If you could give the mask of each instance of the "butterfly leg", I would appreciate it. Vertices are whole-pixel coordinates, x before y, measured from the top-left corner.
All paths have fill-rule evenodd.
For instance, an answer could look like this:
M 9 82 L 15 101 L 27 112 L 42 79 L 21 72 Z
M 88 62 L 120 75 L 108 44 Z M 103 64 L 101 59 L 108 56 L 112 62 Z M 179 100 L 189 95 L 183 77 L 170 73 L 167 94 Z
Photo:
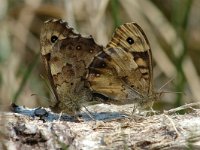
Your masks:
M 136 122 L 142 119 L 144 119 L 145 116 L 140 112 L 142 111 L 139 111 L 138 106 L 134 105 L 132 112 L 130 116 L 130 120 L 132 121 L 133 120 L 137 121 Z

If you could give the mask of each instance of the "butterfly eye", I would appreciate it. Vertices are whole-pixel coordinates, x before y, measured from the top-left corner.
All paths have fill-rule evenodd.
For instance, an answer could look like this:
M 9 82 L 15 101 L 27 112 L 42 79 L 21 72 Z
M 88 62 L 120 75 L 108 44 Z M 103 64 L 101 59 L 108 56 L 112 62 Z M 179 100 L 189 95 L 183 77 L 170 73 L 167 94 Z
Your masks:
M 134 40 L 130 37 L 129 36 L 126 40 L 131 46 L 134 42 Z
M 54 43 L 57 41 L 58 37 L 54 35 L 51 37 L 51 42 Z

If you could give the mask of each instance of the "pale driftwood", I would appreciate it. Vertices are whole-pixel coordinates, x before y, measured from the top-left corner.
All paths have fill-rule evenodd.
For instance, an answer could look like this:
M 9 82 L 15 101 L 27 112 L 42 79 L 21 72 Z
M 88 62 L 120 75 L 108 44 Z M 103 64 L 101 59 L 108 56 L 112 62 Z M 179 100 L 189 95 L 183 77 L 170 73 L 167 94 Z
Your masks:
M 61 148 L 64 149 L 165 149 L 200 149 L 200 109 L 191 109 L 192 112 L 183 115 L 162 113 L 157 115 L 142 117 L 138 117 L 131 119 L 126 117 L 122 113 L 118 113 L 120 109 L 121 112 L 129 111 L 131 107 L 127 106 L 122 106 L 118 107 L 113 105 L 105 105 L 101 104 L 88 108 L 92 113 L 94 120 L 89 117 L 85 114 L 83 114 L 82 121 L 78 122 L 74 122 L 70 117 L 62 117 L 56 114 L 50 113 L 41 119 L 41 117 L 34 117 L 34 109 L 29 109 L 21 107 L 17 108 L 19 113 L 6 112 L 2 112 L 0 116 L 1 126 L 0 149 L 55 149 Z

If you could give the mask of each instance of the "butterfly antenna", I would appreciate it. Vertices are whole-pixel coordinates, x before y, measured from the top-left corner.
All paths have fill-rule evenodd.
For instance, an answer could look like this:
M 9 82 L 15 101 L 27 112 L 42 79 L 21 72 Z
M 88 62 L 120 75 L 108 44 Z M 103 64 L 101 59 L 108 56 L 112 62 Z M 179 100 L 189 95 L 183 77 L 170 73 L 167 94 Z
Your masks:
M 175 92 L 173 91 L 162 91 L 162 93 L 171 93 L 180 94 L 184 94 L 185 96 L 185 93 L 181 91 L 179 92 L 180 91 Z
M 52 95 L 53 95 L 55 101 L 56 99 L 56 97 L 47 79 L 42 75 L 39 76 L 44 80 L 42 81 L 44 81 L 46 86 Z
M 170 91 L 163 91 L 161 92 L 162 94 L 165 93 L 178 94 L 182 94 L 186 96 L 187 95 L 183 92 L 180 92 L 176 91 L 178 92 Z
M 176 78 L 174 77 L 172 78 L 159 88 L 158 91 L 160 91 L 171 82 Z

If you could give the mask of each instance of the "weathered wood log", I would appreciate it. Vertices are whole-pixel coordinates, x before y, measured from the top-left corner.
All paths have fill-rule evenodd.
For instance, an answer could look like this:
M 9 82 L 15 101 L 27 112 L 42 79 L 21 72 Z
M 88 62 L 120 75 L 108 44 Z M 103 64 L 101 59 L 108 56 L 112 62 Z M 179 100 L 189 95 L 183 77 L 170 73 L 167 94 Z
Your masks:
M 200 109 L 191 109 L 192 111 L 183 115 L 173 113 L 177 110 L 169 112 L 173 114 L 162 113 L 149 116 L 140 116 L 131 118 L 119 112 L 124 112 L 117 110 L 122 108 L 127 111 L 129 106 L 118 107 L 113 105 L 105 105 L 101 104 L 101 105 L 92 106 L 88 108 L 91 112 L 92 118 L 87 115 L 87 113 L 82 113 L 82 121 L 77 122 L 70 117 L 53 113 L 49 111 L 47 113 L 40 113 L 45 116 L 43 117 L 36 115 L 38 109 L 30 109 L 16 106 L 18 113 L 8 112 L 2 112 L 0 115 L 1 126 L 0 149 L 55 149 L 61 148 L 64 149 L 165 149 L 200 149 Z M 42 108 L 41 112 L 43 112 Z

